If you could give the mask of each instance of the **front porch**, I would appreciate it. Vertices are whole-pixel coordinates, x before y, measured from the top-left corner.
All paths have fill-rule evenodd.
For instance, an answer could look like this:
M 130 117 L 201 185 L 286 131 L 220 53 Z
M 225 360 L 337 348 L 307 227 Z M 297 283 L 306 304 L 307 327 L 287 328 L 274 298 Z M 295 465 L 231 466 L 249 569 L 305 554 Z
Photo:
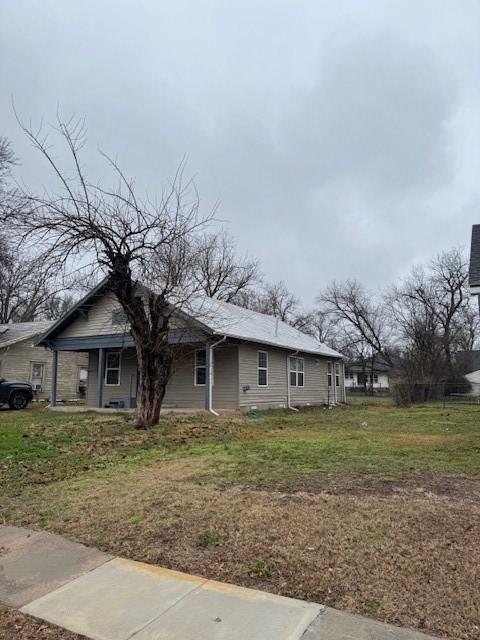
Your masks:
M 136 353 L 131 336 L 126 334 L 112 334 L 107 336 L 85 336 L 77 338 L 60 338 L 52 342 L 53 358 L 52 383 L 50 407 L 59 410 L 71 411 L 91 410 L 112 412 L 117 411 L 134 411 L 136 406 L 138 373 Z M 170 331 L 169 339 L 175 346 L 176 355 L 172 375 L 167 387 L 163 405 L 163 411 L 193 412 L 198 411 L 233 410 L 238 409 L 238 348 L 236 344 L 223 338 L 214 341 L 203 332 L 182 329 Z M 82 407 L 63 406 L 57 404 L 58 351 L 83 351 L 88 353 L 89 358 L 86 406 Z M 214 382 L 214 358 L 217 376 Z

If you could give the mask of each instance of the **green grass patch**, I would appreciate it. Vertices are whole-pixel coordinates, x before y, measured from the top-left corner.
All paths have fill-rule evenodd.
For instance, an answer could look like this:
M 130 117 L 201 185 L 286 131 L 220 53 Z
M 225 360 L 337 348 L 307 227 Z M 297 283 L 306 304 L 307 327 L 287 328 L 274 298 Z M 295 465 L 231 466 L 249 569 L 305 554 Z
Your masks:
M 197 478 L 200 483 L 268 485 L 315 479 L 333 486 L 345 478 L 366 476 L 388 481 L 416 471 L 436 471 L 474 476 L 480 474 L 480 409 L 475 406 L 446 409 L 436 405 L 411 408 L 399 408 L 386 405 L 355 406 L 332 409 L 311 409 L 297 413 L 281 411 L 264 412 L 260 421 L 238 416 L 216 418 L 206 415 L 166 416 L 158 427 L 150 431 L 136 431 L 131 415 L 84 413 L 67 414 L 36 408 L 21 412 L 0 411 L 0 480 L 7 489 L 18 493 L 24 485 L 46 484 L 100 470 L 116 470 L 123 466 L 157 464 L 166 459 L 188 456 L 204 457 L 209 463 Z

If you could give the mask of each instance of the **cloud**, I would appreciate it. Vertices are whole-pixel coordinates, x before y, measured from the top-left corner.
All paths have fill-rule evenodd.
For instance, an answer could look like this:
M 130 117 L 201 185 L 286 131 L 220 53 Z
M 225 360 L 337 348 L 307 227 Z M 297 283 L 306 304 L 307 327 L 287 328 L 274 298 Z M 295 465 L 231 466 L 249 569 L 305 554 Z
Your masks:
M 96 153 L 97 144 L 153 195 L 171 174 L 186 153 L 190 172 L 195 173 L 205 210 L 220 200 L 220 217 L 227 219 L 243 250 L 260 258 L 268 279 L 282 279 L 309 303 L 319 288 L 334 278 L 356 277 L 372 288 L 403 274 L 413 262 L 454 245 L 467 243 L 471 223 L 477 221 L 480 163 L 480 64 L 480 46 L 477 32 L 480 10 L 476 2 L 441 7 L 432 0 L 419 0 L 415 7 L 383 0 L 353 1 L 258 2 L 247 0 L 240 5 L 212 1 L 165 3 L 143 0 L 139 3 L 86 1 L 75 5 L 21 0 L 0 6 L 0 135 L 8 135 L 23 163 L 17 174 L 30 185 L 51 184 L 51 177 L 21 135 L 11 109 L 11 95 L 24 118 L 54 120 L 56 108 L 86 116 L 90 143 L 83 159 L 91 179 L 107 180 L 106 168 Z

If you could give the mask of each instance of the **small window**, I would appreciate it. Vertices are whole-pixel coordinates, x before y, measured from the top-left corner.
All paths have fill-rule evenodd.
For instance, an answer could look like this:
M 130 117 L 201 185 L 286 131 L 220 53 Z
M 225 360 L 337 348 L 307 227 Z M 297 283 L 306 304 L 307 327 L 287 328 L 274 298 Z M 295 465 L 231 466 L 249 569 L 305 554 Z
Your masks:
M 119 308 L 112 311 L 112 325 L 124 325 L 128 323 L 127 315 L 123 309 Z
M 44 363 L 39 363 L 31 362 L 31 382 L 33 389 L 38 391 L 42 390 L 43 386 L 44 376 Z
M 335 383 L 336 387 L 339 387 L 340 385 L 340 381 L 341 377 L 340 372 L 340 365 L 341 364 L 337 363 L 335 365 Z
M 378 382 L 378 374 L 368 374 L 368 380 L 369 384 L 377 384 Z
M 332 387 L 333 385 L 333 369 L 332 362 L 327 362 L 327 377 L 328 387 Z
M 121 357 L 120 352 L 107 352 L 106 356 L 105 373 L 105 385 L 110 386 L 118 386 L 120 383 L 120 361 Z
M 268 386 L 268 352 L 264 351 L 257 351 L 257 386 Z
M 196 386 L 204 386 L 206 383 L 206 349 L 200 349 L 195 352 L 195 363 L 194 378 L 194 382 Z
M 295 387 L 304 387 L 304 358 L 298 357 L 290 357 L 290 386 Z

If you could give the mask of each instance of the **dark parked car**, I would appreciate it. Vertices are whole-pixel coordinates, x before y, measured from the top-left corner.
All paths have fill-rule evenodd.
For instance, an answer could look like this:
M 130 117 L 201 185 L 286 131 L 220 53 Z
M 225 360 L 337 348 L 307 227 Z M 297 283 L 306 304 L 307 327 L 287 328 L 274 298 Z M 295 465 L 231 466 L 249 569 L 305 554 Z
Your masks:
M 16 410 L 25 409 L 33 398 L 33 391 L 32 387 L 29 383 L 15 380 L 7 380 L 0 377 L 0 406 L 3 404 L 8 404 L 11 409 Z

